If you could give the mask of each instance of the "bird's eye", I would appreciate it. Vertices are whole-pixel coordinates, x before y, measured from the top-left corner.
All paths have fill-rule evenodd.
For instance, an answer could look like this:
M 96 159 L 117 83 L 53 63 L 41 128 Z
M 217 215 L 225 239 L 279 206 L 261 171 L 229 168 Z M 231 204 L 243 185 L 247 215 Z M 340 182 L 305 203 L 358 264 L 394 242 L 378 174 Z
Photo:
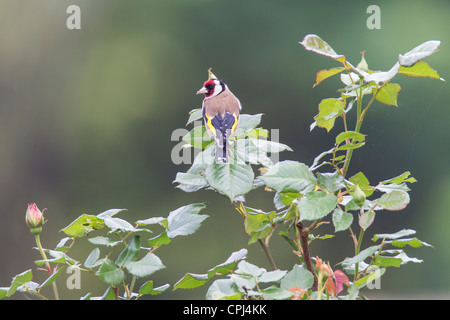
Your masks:
M 214 86 L 213 84 L 208 84 L 207 86 L 206 84 L 206 89 L 211 90 L 215 87 Z

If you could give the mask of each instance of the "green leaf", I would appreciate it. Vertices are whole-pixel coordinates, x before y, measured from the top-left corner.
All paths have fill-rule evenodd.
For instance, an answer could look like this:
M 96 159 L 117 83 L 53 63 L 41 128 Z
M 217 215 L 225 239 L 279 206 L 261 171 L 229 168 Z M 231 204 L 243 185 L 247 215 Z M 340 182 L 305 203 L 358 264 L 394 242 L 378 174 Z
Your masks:
M 290 206 L 292 202 L 301 196 L 301 194 L 296 192 L 282 192 L 280 193 L 276 192 L 274 199 L 274 203 L 276 207 L 277 211 L 287 206 Z
M 60 268 L 49 277 L 40 285 L 39 285 L 37 289 L 40 289 L 44 287 L 49 285 L 54 282 L 61 273 L 62 269 L 63 268 Z
M 261 139 L 249 138 L 249 142 L 250 141 L 260 150 L 264 153 L 279 153 L 283 151 L 293 151 L 290 147 L 284 144 L 274 141 L 267 140 L 265 139 Z
M 389 234 L 375 234 L 372 239 L 372 241 L 376 242 L 377 240 L 382 239 L 390 239 L 388 240 L 394 239 L 398 239 L 403 237 L 412 235 L 416 233 L 416 231 L 411 229 L 403 229 L 395 233 Z
M 348 229 L 351 225 L 353 221 L 353 215 L 347 212 L 345 212 L 337 208 L 333 211 L 332 218 L 333 224 L 335 228 L 335 232 L 342 231 Z
M 124 280 L 125 276 L 124 272 L 115 265 L 114 262 L 109 259 L 105 259 L 96 274 L 102 280 L 108 284 L 112 286 L 116 286 L 118 285 Z
M 247 234 L 251 235 L 251 239 L 249 244 L 256 242 L 258 239 L 262 239 L 266 237 L 270 234 L 272 227 L 271 221 L 277 216 L 275 211 L 269 213 L 259 212 L 253 210 L 247 207 L 247 213 L 248 213 L 244 219 L 244 226 Z
M 169 244 L 171 241 L 167 234 L 167 232 L 164 232 L 159 235 L 153 238 L 148 239 L 148 244 L 152 247 L 160 247 L 158 246 Z
M 361 142 L 365 141 L 365 135 L 357 132 L 351 131 L 347 131 L 339 134 L 336 138 L 336 145 L 338 145 L 347 139 L 352 140 L 355 142 Z
M 253 187 L 254 174 L 251 165 L 247 165 L 227 163 L 214 163 L 207 167 L 205 174 L 206 179 L 210 186 L 226 195 L 232 200 L 238 196 L 248 193 Z
M 373 190 L 370 186 L 370 185 L 369 181 L 361 171 L 353 176 L 348 180 L 355 185 L 359 185 L 360 189 L 365 193 L 366 197 L 368 197 L 373 194 Z M 355 186 L 350 185 L 349 188 L 351 192 L 353 192 L 355 188 Z
M 96 249 L 93 249 L 86 259 L 84 263 L 84 266 L 87 268 L 93 268 L 93 267 L 97 266 L 97 262 L 100 255 L 100 251 L 98 247 L 94 248 Z
M 376 200 L 377 205 L 388 211 L 398 211 L 403 209 L 409 204 L 410 200 L 408 193 L 401 191 L 391 191 L 393 192 L 383 194 L 380 198 Z
M 397 100 L 398 94 L 401 89 L 401 87 L 399 84 L 389 83 L 385 85 L 381 87 L 381 88 L 375 96 L 375 99 L 379 102 L 383 104 L 390 105 L 398 106 L 397 104 Z M 376 90 L 375 88 L 372 93 L 375 94 Z
M 263 114 L 250 115 L 248 114 L 241 114 L 239 117 L 239 126 L 234 135 L 237 137 L 245 136 L 258 126 L 260 124 L 261 120 Z
M 87 293 L 87 294 L 81 297 L 80 296 L 80 300 L 84 300 L 88 301 L 92 299 L 93 301 L 92 297 L 93 298 L 91 293 Z
M 198 126 L 194 128 L 191 131 L 181 139 L 195 148 L 201 149 L 205 149 L 208 145 L 210 145 L 214 143 L 214 141 L 209 135 L 206 130 L 205 126 Z
M 247 249 L 242 249 L 240 250 L 232 253 L 228 259 L 223 263 L 219 264 L 207 271 L 208 278 L 212 278 L 214 276 L 218 274 L 226 274 L 233 270 L 238 262 L 246 258 L 248 253 Z
M 299 162 L 287 160 L 279 162 L 267 171 L 261 178 L 268 187 L 278 192 L 301 192 L 301 193 L 310 191 L 314 189 L 317 181 L 314 175 L 305 164 Z
M 420 61 L 409 67 L 401 66 L 398 73 L 405 75 L 409 77 L 428 77 L 432 79 L 437 79 L 442 81 L 446 81 L 444 79 L 440 77 L 436 70 L 432 69 L 427 63 L 423 61 Z
M 406 184 L 407 182 L 410 183 L 414 183 L 418 181 L 413 177 L 410 177 L 410 173 L 411 172 L 407 171 L 402 174 L 396 177 L 380 182 L 376 187 L 377 190 L 388 193 L 392 191 L 402 191 L 406 192 L 410 191 L 410 190 Z
M 177 236 L 182 236 L 189 235 L 193 233 L 199 228 L 201 224 L 209 215 L 203 215 L 197 214 L 207 206 L 203 203 L 198 203 L 196 204 L 192 204 L 181 207 L 171 212 L 170 213 L 167 219 L 167 237 L 171 239 Z
M 160 286 L 153 289 L 150 294 L 153 295 L 157 295 L 162 293 L 167 290 L 170 286 L 170 284 L 167 284 Z
M 175 182 L 186 185 L 199 186 L 205 186 L 208 184 L 207 181 L 203 175 L 196 173 L 192 173 L 188 172 L 184 173 L 182 172 L 178 172 L 176 176 Z
M 172 211 L 171 211 L 169 215 L 175 216 L 176 215 L 186 213 L 195 214 L 199 214 L 199 212 L 205 208 L 206 208 L 206 204 L 204 203 L 195 203 L 187 205 L 178 208 Z
M 96 297 L 92 299 L 95 300 L 110 301 L 115 300 L 115 295 L 114 291 L 111 286 L 109 286 L 101 297 Z
M 364 286 L 369 282 L 371 282 L 379 278 L 385 273 L 386 269 L 384 268 L 378 268 L 378 267 L 374 269 L 376 270 L 371 271 L 370 273 L 354 282 L 354 284 L 356 287 L 360 287 Z
M 325 163 L 319 164 L 318 164 L 321 159 L 326 155 L 328 154 L 332 154 L 335 150 L 335 148 L 332 148 L 328 150 L 323 152 L 317 156 L 314 160 L 312 165 L 310 169 L 311 171 L 315 171 L 318 168 L 324 164 Z
M 391 183 L 393 184 L 381 184 L 381 183 L 374 188 L 384 193 L 389 193 L 393 191 L 399 191 L 406 192 L 410 191 L 410 189 L 406 184 L 406 183 L 397 184 Z
M 198 274 L 188 273 L 174 285 L 174 290 L 179 288 L 186 289 L 190 289 L 198 287 L 204 285 L 211 278 L 218 274 L 226 274 L 235 268 L 237 262 L 246 258 L 248 252 L 247 249 L 243 249 L 232 253 L 228 259 L 224 262 L 210 269 L 207 274 Z
M 291 289 L 289 288 L 299 287 L 303 289 L 308 289 L 312 287 L 314 279 L 312 273 L 302 266 L 294 265 L 293 269 L 287 273 L 285 277 L 281 280 L 280 287 L 286 290 Z
M 350 284 L 350 285 L 347 292 L 349 293 L 344 297 L 344 300 L 356 300 L 359 296 L 359 290 L 354 284 Z
M 318 173 L 317 176 L 317 182 L 320 187 L 324 189 L 330 193 L 333 193 L 343 188 L 346 188 L 346 186 L 344 178 L 339 174 L 340 173 L 336 171 L 332 173 Z
M 3 299 L 7 297 L 7 293 L 9 289 L 9 287 L 0 287 L 0 299 Z
M 300 199 L 298 206 L 299 211 L 301 220 L 314 220 L 319 219 L 324 217 L 330 213 L 334 210 L 337 204 L 338 200 L 336 196 L 332 194 L 328 194 L 322 191 L 316 191 L 308 193 Z
M 126 211 L 126 209 L 110 209 L 108 210 L 103 212 L 97 215 L 98 218 L 103 219 L 106 217 L 111 217 L 123 211 Z
M 346 257 L 342 263 L 345 267 L 350 267 L 355 264 L 363 261 L 367 258 L 371 256 L 379 250 L 382 246 L 383 245 L 374 245 L 363 250 L 357 255 L 351 258 Z
M 403 263 L 402 259 L 393 257 L 377 256 L 371 264 L 380 267 L 401 267 L 399 266 Z
M 136 221 L 136 223 L 138 226 L 151 225 L 156 224 L 160 224 L 167 218 L 159 217 L 152 217 L 150 218 Z
M 410 183 L 414 183 L 418 181 L 413 177 L 410 177 L 411 172 L 407 171 L 402 174 L 398 176 L 388 180 L 382 181 L 381 184 L 386 184 L 390 183 L 395 184 L 400 184 L 406 182 Z
M 240 292 L 245 292 L 246 295 L 250 297 L 251 296 L 260 296 L 261 294 L 255 290 L 253 289 L 256 289 L 256 278 L 253 277 L 248 275 L 232 274 L 231 276 L 230 274 L 230 279 L 235 283 Z
M 174 290 L 181 288 L 182 289 L 191 289 L 199 287 L 203 285 L 207 282 L 208 282 L 209 278 L 207 274 L 198 274 L 188 273 L 174 285 Z
M 346 85 L 346 88 L 351 87 L 355 87 L 355 89 L 361 86 L 359 84 L 361 78 L 360 77 L 359 75 L 353 72 L 350 72 L 350 74 L 344 73 L 340 75 L 340 80 L 341 78 L 342 83 Z
M 343 63 L 345 62 L 345 56 L 337 54 L 328 43 L 318 36 L 313 34 L 305 35 L 303 41 L 299 43 L 304 46 L 305 49 L 314 53 L 328 57 Z
M 251 233 L 250 234 L 250 238 L 248 242 L 249 245 L 254 243 L 260 239 L 263 239 L 267 237 L 270 233 L 272 229 L 272 225 L 269 220 L 268 222 L 267 220 L 262 222 L 260 229 L 257 230 Z
M 148 294 L 152 295 L 156 295 L 160 294 L 169 288 L 171 286 L 168 284 L 166 284 L 162 286 L 155 288 L 153 286 L 153 280 L 152 282 L 151 280 L 146 282 L 140 287 L 139 292 L 140 295 L 144 295 Z
M 28 281 L 17 288 L 17 291 L 22 292 L 27 292 L 33 294 L 38 294 L 39 286 L 39 284 L 33 281 Z
M 378 84 L 381 82 L 386 82 L 391 80 L 398 72 L 400 67 L 400 63 L 398 62 L 394 64 L 394 65 L 390 70 L 383 72 L 375 72 L 368 74 L 370 73 L 362 72 L 360 69 L 360 75 L 361 73 L 364 77 L 364 82 L 367 83 L 374 82 Z
M 120 241 L 116 241 L 111 239 L 107 237 L 101 236 L 96 236 L 98 237 L 90 238 L 88 240 L 89 242 L 95 245 L 102 245 L 106 246 L 113 247 L 122 242 Z
M 399 250 L 401 251 L 395 256 L 393 258 L 401 259 L 402 261 L 402 265 L 410 262 L 417 263 L 421 263 L 424 261 L 419 259 L 413 257 L 413 258 L 410 257 L 406 255 L 406 254 L 403 250 Z M 384 250 L 383 253 L 391 251 L 393 251 L 397 254 L 398 250 Z
M 365 145 L 365 142 L 361 142 L 363 143 L 351 143 L 342 145 L 337 148 L 336 151 L 344 151 L 353 149 L 357 149 Z
M 129 222 L 125 220 L 120 218 L 106 217 L 103 220 L 106 227 L 110 229 L 111 232 L 117 231 L 128 232 L 134 232 L 142 230 L 140 229 L 135 229 Z
M 139 277 L 144 277 L 148 276 L 161 269 L 165 268 L 161 261 L 159 257 L 152 253 L 147 253 L 142 259 L 128 263 L 125 268 L 133 275 Z
M 75 220 L 68 226 L 62 230 L 67 236 L 72 237 L 82 237 L 95 229 L 101 229 L 104 227 L 104 223 L 102 219 L 98 218 L 97 216 L 91 215 L 83 214 Z
M 186 124 L 187 125 L 193 122 L 198 120 L 202 120 L 203 119 L 203 115 L 202 108 L 196 108 L 198 109 L 194 109 L 189 112 L 189 118 Z
M 117 266 L 122 267 L 126 266 L 131 262 L 135 260 L 139 252 L 140 248 L 140 237 L 139 235 L 135 235 L 131 240 L 126 247 L 119 255 L 116 261 L 115 262 Z
M 275 270 L 273 271 L 268 271 L 264 272 L 259 276 L 258 281 L 259 283 L 263 283 L 278 282 L 287 274 L 287 271 L 283 270 Z
M 336 236 L 328 234 L 326 234 L 322 236 L 320 235 L 312 235 L 311 234 L 310 239 L 316 239 L 323 240 L 330 239 Z
M 264 139 L 268 139 L 269 137 L 269 131 L 266 129 L 260 128 L 256 128 L 247 133 L 247 136 L 257 139 L 263 138 Z
M 70 265 L 75 265 L 79 262 L 70 257 L 65 253 L 60 251 L 52 250 L 46 250 L 48 249 L 44 250 L 52 257 L 45 260 L 39 260 L 35 261 L 36 265 L 39 266 L 43 266 L 46 262 L 58 264 L 58 263 L 62 263 Z
M 386 243 L 389 243 L 394 246 L 402 248 L 408 245 L 409 246 L 416 248 L 420 247 L 425 246 L 431 247 L 431 245 L 425 242 L 418 239 L 419 238 L 413 237 L 415 238 L 402 239 L 398 239 L 390 241 L 386 241 Z
M 56 246 L 55 250 L 60 251 L 66 251 L 70 249 L 70 247 L 66 246 L 65 245 L 68 240 L 73 239 L 69 237 L 64 237 L 66 238 L 61 239 L 59 243 Z
M 360 77 L 356 77 L 358 82 L 354 84 L 350 84 L 343 88 L 338 90 L 341 94 L 341 98 L 351 98 L 350 102 L 348 106 L 344 111 L 345 114 L 348 114 L 353 107 L 353 105 L 356 100 L 358 96 L 363 96 L 367 94 L 371 94 L 373 89 L 377 87 L 376 82 L 363 83 L 359 83 Z M 345 75 L 346 74 L 341 74 L 341 78 L 342 82 L 351 82 L 350 77 Z
M 195 165 L 200 167 L 200 170 L 196 170 L 196 172 L 198 172 L 205 171 L 207 167 L 215 162 L 215 150 L 216 152 L 215 144 L 210 144 L 203 150 L 199 152 L 198 153 L 195 157 L 193 162 L 193 166 Z M 199 173 L 194 173 L 197 174 Z
M 359 218 L 359 224 L 362 229 L 365 230 L 373 223 L 375 217 L 375 213 L 373 210 L 369 210 L 364 212 L 363 213 Z
M 206 296 L 206 300 L 240 300 L 242 293 L 238 289 L 236 283 L 231 279 L 219 279 L 214 281 L 208 289 Z
M 342 115 L 344 107 L 345 107 L 343 99 L 328 98 L 322 100 L 319 104 L 319 111 L 318 115 L 313 119 L 317 121 L 316 122 L 317 126 L 324 128 L 329 132 L 334 126 L 335 120 L 338 116 Z
M 241 260 L 238 265 L 238 269 L 234 272 L 237 274 L 243 275 L 241 274 L 248 275 L 254 277 L 258 277 L 265 271 L 264 269 L 259 267 L 244 260 Z
M 313 87 L 317 86 L 319 84 L 326 79 L 341 72 L 345 70 L 346 69 L 341 67 L 339 68 L 332 68 L 327 70 L 323 70 L 319 71 L 316 75 L 316 81 Z
M 263 295 L 265 300 L 286 300 L 290 298 L 294 295 L 294 293 L 284 289 L 275 287 L 273 287 L 262 290 Z
M 239 139 L 232 145 L 231 152 L 234 156 L 232 164 L 245 164 L 247 163 L 256 165 L 260 164 L 267 167 L 271 167 L 273 164 L 263 147 L 260 148 L 256 145 L 259 145 L 259 141 L 266 141 L 252 138 L 247 139 Z M 261 142 L 261 146 L 265 145 Z
M 433 40 L 422 43 L 408 52 L 402 55 L 400 54 L 398 58 L 399 62 L 401 66 L 407 66 L 405 67 L 411 66 L 423 59 L 431 55 L 436 52 L 441 42 L 436 40 Z
M 6 297 L 10 297 L 11 296 L 17 291 L 18 287 L 32 280 L 33 277 L 31 268 L 28 270 L 23 272 L 13 277 L 12 281 L 8 290 L 6 293 Z

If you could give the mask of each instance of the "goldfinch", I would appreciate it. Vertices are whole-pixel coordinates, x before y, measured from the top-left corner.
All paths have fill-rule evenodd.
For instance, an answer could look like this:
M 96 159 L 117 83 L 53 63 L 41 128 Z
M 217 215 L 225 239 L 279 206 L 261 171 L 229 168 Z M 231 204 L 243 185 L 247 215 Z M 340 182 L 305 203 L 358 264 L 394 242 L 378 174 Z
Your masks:
M 216 77 L 209 68 L 209 79 L 204 83 L 202 88 L 195 94 L 205 94 L 202 106 L 203 117 L 208 134 L 215 139 L 216 147 L 215 162 L 228 163 L 228 152 L 230 144 L 228 139 L 234 134 L 238 127 L 240 111 L 242 107 L 240 102 L 236 96 L 229 90 L 228 86 Z

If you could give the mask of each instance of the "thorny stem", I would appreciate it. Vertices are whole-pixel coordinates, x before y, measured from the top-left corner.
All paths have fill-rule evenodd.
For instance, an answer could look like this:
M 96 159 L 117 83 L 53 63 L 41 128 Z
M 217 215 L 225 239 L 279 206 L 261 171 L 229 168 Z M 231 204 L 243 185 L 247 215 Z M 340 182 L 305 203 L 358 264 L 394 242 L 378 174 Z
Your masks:
M 47 257 L 43 249 L 40 239 L 40 235 L 38 234 L 35 235 L 35 240 L 42 257 L 45 260 L 47 260 Z M 54 294 L 56 300 L 59 300 L 59 296 L 57 288 L 55 281 L 52 282 L 52 283 Z M 52 270 L 48 261 L 45 262 L 45 264 L 48 272 L 51 276 L 53 274 Z
M 314 270 L 309 250 L 309 244 L 308 240 L 309 232 L 313 226 L 313 225 L 317 226 L 318 222 L 317 223 L 317 219 L 310 227 L 306 228 L 303 225 L 301 221 L 298 221 L 296 225 L 299 231 L 300 235 L 300 241 L 302 249 L 302 256 L 304 260 L 304 262 L 307 268 L 312 274 L 314 278 L 312 290 L 317 292 L 318 286 L 318 279 Z
M 113 285 L 112 289 L 114 293 L 114 300 L 118 300 L 119 294 L 119 289 L 118 287 L 114 287 Z

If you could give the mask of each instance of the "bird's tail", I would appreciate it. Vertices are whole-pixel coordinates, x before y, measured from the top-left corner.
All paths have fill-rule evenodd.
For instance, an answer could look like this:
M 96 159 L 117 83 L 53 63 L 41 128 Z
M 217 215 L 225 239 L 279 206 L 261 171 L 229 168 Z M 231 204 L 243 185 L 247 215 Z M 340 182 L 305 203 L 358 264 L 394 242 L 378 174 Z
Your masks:
M 227 112 L 223 116 L 220 114 L 213 118 L 213 120 L 211 121 L 216 129 L 217 134 L 215 138 L 216 140 L 216 151 L 215 162 L 228 163 L 228 152 L 230 145 L 228 139 L 232 134 L 232 129 L 234 125 L 237 120 L 235 116 Z
M 227 134 L 225 132 L 224 134 L 220 134 L 216 139 L 216 145 L 215 162 L 222 163 L 228 163 L 228 158 L 229 142 L 227 138 Z

